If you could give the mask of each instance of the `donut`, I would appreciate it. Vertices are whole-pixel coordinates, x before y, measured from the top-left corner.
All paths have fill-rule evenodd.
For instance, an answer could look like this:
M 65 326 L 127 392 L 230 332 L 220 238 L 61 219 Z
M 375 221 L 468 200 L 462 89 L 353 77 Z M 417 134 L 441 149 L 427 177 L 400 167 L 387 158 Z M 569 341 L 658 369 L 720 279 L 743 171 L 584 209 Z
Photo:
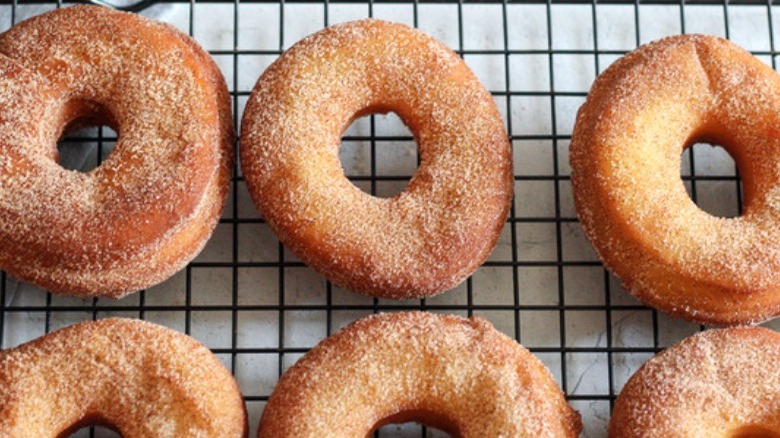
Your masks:
M 373 315 L 360 319 L 314 347 L 283 375 L 270 397 L 263 412 L 258 432 L 258 438 L 315 437 L 365 438 L 384 424 L 417 421 L 440 429 L 462 438 L 539 436 L 550 437 L 578 437 L 581 430 L 580 416 L 567 403 L 561 390 L 546 367 L 524 348 L 479 317 L 466 318 L 418 312 Z
M 509 211 L 513 188 L 510 148 L 503 122 L 491 96 L 458 55 L 428 35 L 405 25 L 370 19 L 332 26 L 302 40 L 282 55 L 263 73 L 250 95 L 242 118 L 240 150 L 242 172 L 254 203 L 281 241 L 301 260 L 339 286 L 371 296 L 400 299 L 431 296 L 458 285 L 484 262 L 496 244 Z M 346 178 L 338 154 L 342 135 L 354 120 L 368 114 L 395 112 L 411 130 L 418 147 L 420 164 L 404 191 L 393 198 L 376 198 L 360 190 Z
M 640 301 L 670 314 L 700 323 L 724 325 L 757 323 L 780 314 L 780 156 L 777 152 L 780 142 L 780 78 L 770 67 L 732 43 L 712 36 L 680 35 L 649 43 L 617 61 L 598 77 L 577 117 L 570 148 L 571 179 L 576 209 L 585 232 L 602 261 Z M 744 212 L 736 218 L 715 217 L 703 211 L 689 198 L 680 175 L 681 152 L 698 141 L 722 145 L 736 161 L 743 182 Z
M 650 359 L 629 379 L 616 400 L 609 426 L 609 437 L 701 437 L 766 438 L 780 436 L 780 374 L 777 369 L 780 362 L 780 334 L 764 328 L 735 328 L 707 330 L 687 338 Z
M 81 323 L 53 332 L 16 348 L 0 352 L 0 436 L 11 438 L 53 438 L 68 437 L 82 426 L 101 425 L 112 428 L 126 438 L 147 437 L 194 437 L 247 437 L 247 419 L 243 398 L 233 377 L 209 350 L 191 337 L 157 325 L 133 319 L 113 318 Z
M 216 225 L 227 194 L 232 167 L 233 132 L 227 87 L 213 60 L 190 38 L 169 26 L 136 15 L 94 6 L 76 6 L 49 12 L 23 22 L 0 35 L 0 242 L 0 268 L 18 278 L 58 293 L 86 296 L 120 297 L 163 281 L 181 268 L 200 251 Z M 114 150 L 100 166 L 88 173 L 66 170 L 58 164 L 57 139 L 72 128 L 107 124 L 119 133 Z

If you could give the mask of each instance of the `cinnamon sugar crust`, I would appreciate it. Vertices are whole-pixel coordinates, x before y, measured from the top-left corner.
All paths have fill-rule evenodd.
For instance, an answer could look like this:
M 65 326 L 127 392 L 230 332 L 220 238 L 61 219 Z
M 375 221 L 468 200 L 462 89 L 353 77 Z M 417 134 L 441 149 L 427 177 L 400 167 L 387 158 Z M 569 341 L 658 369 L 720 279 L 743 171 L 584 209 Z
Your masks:
M 709 330 L 687 338 L 650 359 L 631 377 L 616 400 L 609 428 L 609 437 L 662 437 L 667 438 L 700 437 L 727 438 L 772 437 L 780 435 L 780 376 L 777 369 L 780 362 L 780 334 L 764 328 L 742 328 Z
M 131 14 L 94 6 L 75 6 L 47 13 L 23 22 L 0 35 L 0 179 L 0 267 L 16 277 L 56 292 L 82 296 L 120 297 L 163 281 L 181 268 L 200 251 L 216 225 L 226 198 L 232 164 L 234 134 L 226 85 L 215 63 L 191 38 L 165 24 Z M 99 167 L 87 173 L 67 170 L 58 165 L 56 143 L 64 128 L 85 121 L 110 124 L 120 134 L 114 150 Z
M 243 116 L 240 148 L 243 173 L 256 206 L 283 243 L 310 266 L 338 285 L 367 295 L 399 299 L 430 296 L 454 287 L 468 277 L 488 256 L 496 244 L 509 210 L 513 189 L 510 148 L 503 122 L 489 92 L 455 53 L 430 36 L 405 25 L 370 19 L 332 26 L 302 40 L 280 57 L 260 78 L 249 99 Z M 342 134 L 354 120 L 364 114 L 395 112 L 412 131 L 419 149 L 420 165 L 404 192 L 389 199 L 375 198 L 355 187 L 345 176 L 338 155 Z
M 570 152 L 574 198 L 579 218 L 585 231 L 605 265 L 622 280 L 627 289 L 645 303 L 673 315 L 706 324 L 752 324 L 780 315 L 780 168 L 778 162 L 780 143 L 780 76 L 765 64 L 734 44 L 719 38 L 700 35 L 682 35 L 668 38 L 643 46 L 612 65 L 597 79 L 577 117 Z M 699 140 L 723 145 L 739 165 L 744 191 L 744 214 L 735 218 L 715 217 L 699 209 L 687 194 L 679 174 L 682 150 Z
M 247 419 L 243 399 L 235 381 L 229 372 L 208 349 L 192 338 L 164 327 L 138 320 L 112 318 L 77 324 L 54 332 L 15 348 L 0 352 L 0 436 L 8 438 L 65 438 L 83 426 L 102 424 L 118 431 L 124 438 L 157 437 L 182 438 L 247 437 Z
M 418 312 L 373 315 L 359 320 L 317 345 L 283 375 L 265 407 L 258 432 L 258 438 L 315 437 L 364 438 L 380 426 L 391 422 L 418 421 L 445 430 L 460 438 L 507 437 L 577 437 L 581 430 L 580 415 L 567 404 L 563 394 L 550 373 L 539 360 L 513 340 L 494 329 L 490 323 L 479 317 L 466 318 Z

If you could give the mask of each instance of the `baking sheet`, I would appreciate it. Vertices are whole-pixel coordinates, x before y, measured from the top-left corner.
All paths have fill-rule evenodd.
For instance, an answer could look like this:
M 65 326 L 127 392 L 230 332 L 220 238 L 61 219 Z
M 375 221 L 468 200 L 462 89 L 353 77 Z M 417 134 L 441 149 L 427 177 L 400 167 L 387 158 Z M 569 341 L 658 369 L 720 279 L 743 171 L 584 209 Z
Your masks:
M 575 114 L 595 76 L 620 55 L 642 43 L 684 31 L 727 36 L 773 66 L 773 41 L 778 28 L 777 7 L 727 5 L 540 4 L 376 3 L 191 3 L 158 3 L 141 13 L 173 24 L 192 35 L 214 55 L 233 92 L 237 121 L 254 82 L 281 50 L 328 24 L 372 16 L 416 25 L 458 51 L 494 95 L 512 136 L 516 195 L 514 209 L 494 253 L 469 281 L 442 295 L 423 301 L 374 300 L 332 286 L 283 248 L 253 207 L 241 177 L 237 175 L 223 219 L 203 253 L 187 268 L 159 286 L 121 300 L 86 300 L 48 295 L 35 287 L 4 278 L 0 346 L 7 349 L 56 329 L 83 320 L 113 316 L 139 317 L 189 333 L 212 349 L 237 378 L 248 404 L 253 437 L 265 402 L 281 372 L 330 333 L 360 317 L 378 311 L 396 311 L 423 307 L 432 312 L 481 315 L 534 352 L 550 369 L 584 419 L 584 437 L 605 437 L 611 402 L 632 373 L 657 350 L 701 329 L 698 325 L 675 320 L 643 307 L 620 287 L 619 281 L 604 271 L 576 220 L 569 179 L 568 146 Z M 393 114 L 357 120 L 345 135 L 340 156 L 346 172 L 359 187 L 385 197 L 400 193 L 416 167 L 416 149 L 408 131 Z M 686 184 L 704 210 L 729 217 L 738 214 L 739 188 L 735 175 L 734 163 L 722 149 L 699 144 L 684 154 L 681 175 L 705 177 Z M 63 164 L 72 168 L 90 168 L 111 151 L 113 132 L 95 129 L 76 134 L 83 139 L 63 145 Z M 53 4 L 0 5 L 0 28 L 58 6 Z M 379 436 L 447 436 L 409 424 L 385 426 Z M 117 436 L 100 428 L 95 436 Z

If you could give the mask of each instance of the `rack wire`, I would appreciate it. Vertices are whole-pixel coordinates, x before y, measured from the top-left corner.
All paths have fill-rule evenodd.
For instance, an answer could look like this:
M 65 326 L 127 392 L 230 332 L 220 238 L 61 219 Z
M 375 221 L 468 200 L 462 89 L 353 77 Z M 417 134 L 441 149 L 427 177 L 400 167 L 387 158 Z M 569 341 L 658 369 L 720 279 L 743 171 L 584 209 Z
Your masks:
M 483 316 L 527 347 L 551 369 L 571 404 L 583 414 L 586 437 L 604 437 L 613 401 L 627 379 L 650 355 L 703 327 L 668 318 L 636 302 L 601 265 L 583 235 L 572 206 L 567 149 L 576 109 L 583 102 L 592 79 L 615 59 L 640 44 L 672 33 L 703 32 L 730 38 L 776 68 L 777 5 L 770 1 L 551 1 L 418 1 L 320 2 L 244 0 L 203 2 L 191 0 L 126 2 L 103 0 L 174 24 L 200 41 L 216 59 L 229 83 L 236 126 L 252 86 L 265 67 L 300 38 L 334 22 L 371 16 L 405 22 L 428 31 L 461 54 L 491 91 L 504 116 L 514 152 L 516 197 L 497 249 L 484 266 L 456 290 L 426 300 L 392 301 L 366 298 L 335 287 L 301 263 L 278 242 L 252 206 L 237 164 L 228 204 L 209 246 L 186 269 L 161 285 L 119 301 L 74 299 L 52 295 L 3 275 L 0 282 L 0 347 L 9 348 L 73 322 L 110 316 L 128 316 L 155 321 L 193 335 L 210 347 L 236 376 L 247 401 L 253 435 L 264 404 L 281 373 L 320 340 L 355 319 L 370 313 L 419 309 L 435 312 Z M 413 138 L 394 116 L 371 116 L 357 121 L 343 137 L 341 159 L 350 180 L 372 195 L 387 196 L 400 192 L 417 166 Z M 696 145 L 684 152 L 681 175 L 694 201 L 712 213 L 731 217 L 740 213 L 742 187 L 733 161 L 722 149 Z M 117 134 L 104 127 L 80 132 L 60 142 L 63 165 L 84 170 L 97 165 L 111 150 Z M 75 1 L 0 1 L 0 29 L 48 9 L 71 6 Z M 441 432 L 414 425 L 390 425 L 377 432 L 377 436 L 447 436 Z M 80 431 L 79 436 L 115 436 L 100 428 Z

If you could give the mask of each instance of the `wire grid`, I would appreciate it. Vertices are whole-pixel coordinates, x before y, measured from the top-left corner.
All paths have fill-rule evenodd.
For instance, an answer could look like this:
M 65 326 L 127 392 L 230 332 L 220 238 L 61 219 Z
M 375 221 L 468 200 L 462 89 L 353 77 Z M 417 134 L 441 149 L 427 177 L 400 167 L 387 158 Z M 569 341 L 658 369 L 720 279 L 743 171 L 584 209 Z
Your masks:
M 308 269 L 277 241 L 251 204 L 237 163 L 228 205 L 217 229 L 204 252 L 180 273 L 159 286 L 118 301 L 100 299 L 86 300 L 55 296 L 2 275 L 0 286 L 0 347 L 8 348 L 77 321 L 112 316 L 127 316 L 150 320 L 191 334 L 212 349 L 237 378 L 249 407 L 251 432 L 254 436 L 263 406 L 281 373 L 317 342 L 353 320 L 370 313 L 419 309 L 435 312 L 483 316 L 527 347 L 549 367 L 574 407 L 583 414 L 586 437 L 604 436 L 614 398 L 629 376 L 654 353 L 703 327 L 668 318 L 638 303 L 604 270 L 584 237 L 572 205 L 568 161 L 568 145 L 575 112 L 584 99 L 593 78 L 618 57 L 642 43 L 667 35 L 694 31 L 730 37 L 776 68 L 775 36 L 777 9 L 771 2 L 564 1 L 494 2 L 438 1 L 317 2 L 227 1 L 144 1 L 133 9 L 176 25 L 202 42 L 222 68 L 230 87 L 236 126 L 254 81 L 274 58 L 302 37 L 334 22 L 371 16 L 406 22 L 432 33 L 462 55 L 493 94 L 505 120 L 514 150 L 516 198 L 499 245 L 486 264 L 456 290 L 425 300 L 395 301 L 371 299 L 339 289 Z M 413 138 L 394 116 L 372 116 L 356 121 L 343 138 L 341 156 L 346 173 L 355 184 L 373 195 L 390 196 L 402 190 L 417 165 Z M 696 145 L 684 152 L 681 175 L 693 199 L 706 210 L 726 217 L 740 214 L 741 186 L 733 161 L 722 149 Z M 98 165 L 116 142 L 116 133 L 103 127 L 80 132 L 60 142 L 63 166 L 85 170 Z M 69 6 L 72 2 L 0 2 L 0 26 L 7 27 L 46 8 Z M 416 425 L 389 425 L 376 432 L 376 436 L 448 436 L 444 433 Z M 98 428 L 79 431 L 79 436 L 116 436 Z

